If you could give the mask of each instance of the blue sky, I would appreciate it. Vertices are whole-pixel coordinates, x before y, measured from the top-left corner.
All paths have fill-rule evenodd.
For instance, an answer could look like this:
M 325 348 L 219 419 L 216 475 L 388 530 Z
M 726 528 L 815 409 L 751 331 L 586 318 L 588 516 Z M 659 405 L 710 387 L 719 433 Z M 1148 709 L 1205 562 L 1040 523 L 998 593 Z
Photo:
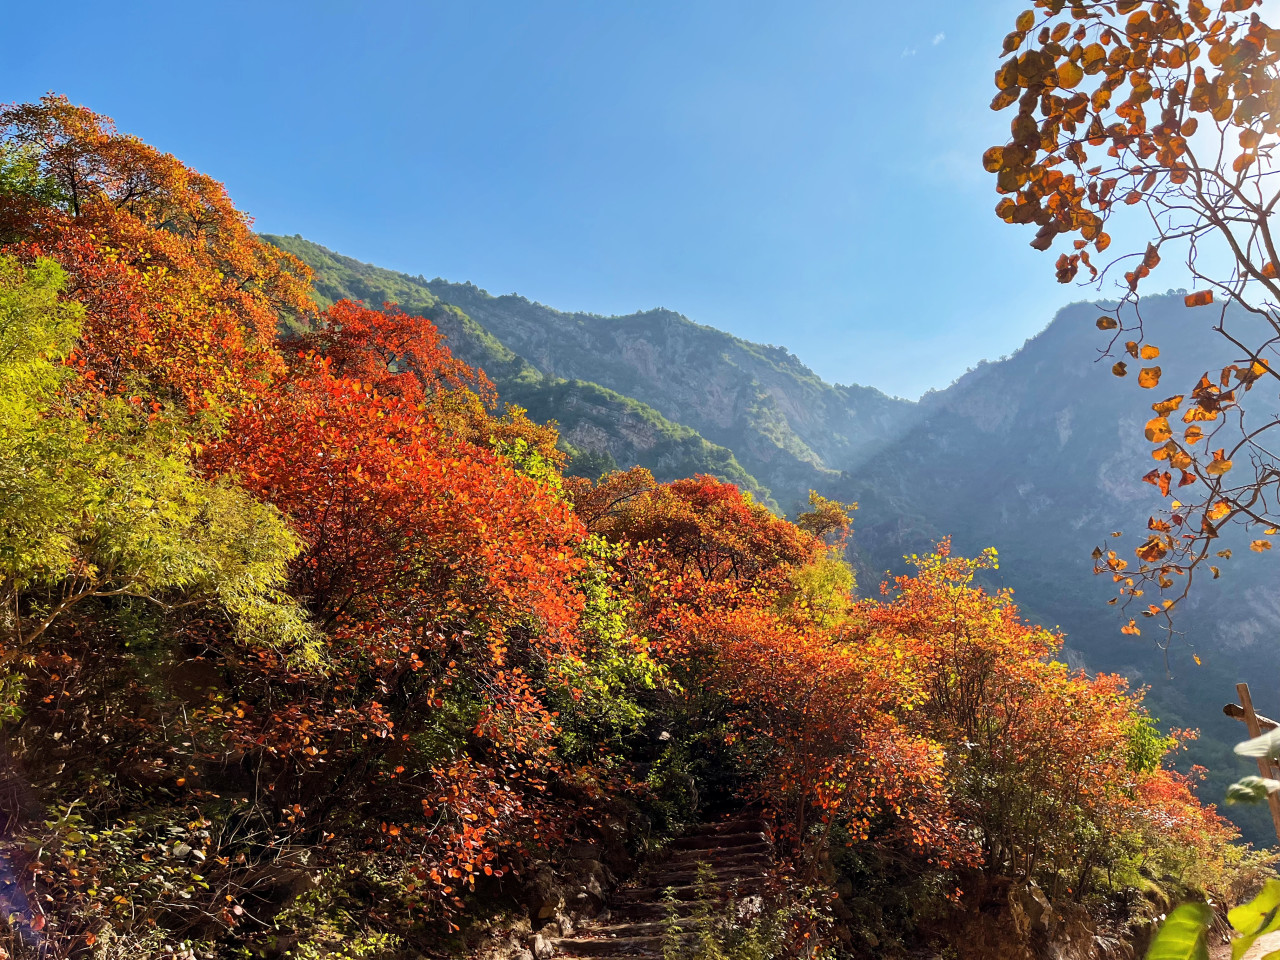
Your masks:
M 786 346 L 829 381 L 870 384 L 902 397 L 945 386 L 977 361 L 1011 353 L 1081 291 L 1054 283 L 1050 257 L 1028 249 L 1031 234 L 995 220 L 993 184 L 979 163 L 984 147 L 1006 138 L 1008 117 L 987 110 L 1000 41 L 1024 3 L 996 0 L 923 0 L 919 2 L 595 2 L 263 3 L 169 3 L 12 5 L 4 17 L 12 43 L 0 63 L 0 100 L 29 100 L 51 89 L 115 118 L 120 126 L 220 179 L 263 231 L 303 235 L 350 256 L 412 273 L 474 282 L 496 294 L 515 292 L 558 308 L 618 314 L 662 305 L 752 340 Z

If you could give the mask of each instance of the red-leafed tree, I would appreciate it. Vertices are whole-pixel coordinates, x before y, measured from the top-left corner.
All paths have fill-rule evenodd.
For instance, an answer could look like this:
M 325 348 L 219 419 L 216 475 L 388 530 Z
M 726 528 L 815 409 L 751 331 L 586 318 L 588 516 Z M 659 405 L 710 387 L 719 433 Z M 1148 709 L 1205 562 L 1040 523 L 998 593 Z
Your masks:
M 38 103 L 3 106 L 0 113 L 0 244 L 24 260 L 46 255 L 67 270 L 70 294 L 87 308 L 75 359 L 83 374 L 79 386 L 112 394 L 145 395 L 197 411 L 247 396 L 282 369 L 274 340 L 281 320 L 297 322 L 313 309 L 308 290 L 309 271 L 299 261 L 255 236 L 249 218 L 233 206 L 222 185 L 136 138 L 118 133 L 110 120 L 51 94 Z
M 837 826 L 842 836 L 904 839 L 932 850 L 949 831 L 946 804 L 940 800 L 939 757 L 934 747 L 901 724 L 899 710 L 919 696 L 891 651 L 878 644 L 847 645 L 831 627 L 830 607 L 800 585 L 814 565 L 837 561 L 820 536 L 848 531 L 847 509 L 817 496 L 803 528 L 776 516 L 729 484 L 704 476 L 657 485 L 647 471 L 635 470 L 606 476 L 597 484 L 579 480 L 572 486 L 575 506 L 590 528 L 625 547 L 618 563 L 648 635 L 681 680 L 692 716 L 721 717 L 739 774 L 738 790 L 775 812 L 788 839 L 808 855 L 827 847 Z M 832 581 L 839 591 L 852 587 L 852 577 Z
M 544 690 L 580 660 L 578 623 L 585 601 L 575 579 L 584 572 L 584 529 L 552 483 L 529 475 L 497 449 L 479 446 L 446 426 L 480 376 L 453 358 L 427 320 L 340 303 L 305 345 L 324 351 L 297 356 L 286 379 L 235 413 L 223 438 L 208 447 L 201 461 L 210 472 L 228 475 L 285 513 L 304 545 L 292 568 L 291 584 L 326 636 L 325 673 L 292 678 L 286 663 L 246 680 L 244 716 L 228 717 L 239 744 L 269 751 L 278 769 L 277 802 L 302 805 L 314 822 L 349 817 L 367 831 L 374 822 L 389 845 L 415 845 L 427 851 L 420 870 L 424 890 L 449 895 L 555 826 L 542 798 L 557 768 L 552 750 L 556 727 Z

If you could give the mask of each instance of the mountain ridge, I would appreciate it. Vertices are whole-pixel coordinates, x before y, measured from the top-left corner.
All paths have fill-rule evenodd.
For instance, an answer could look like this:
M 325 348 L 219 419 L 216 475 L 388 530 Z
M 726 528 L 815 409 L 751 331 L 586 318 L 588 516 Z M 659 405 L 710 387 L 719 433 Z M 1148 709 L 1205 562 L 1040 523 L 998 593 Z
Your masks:
M 316 271 L 315 286 L 328 299 L 349 296 L 375 303 L 390 299 L 435 321 L 460 357 L 485 370 L 504 393 L 531 393 L 537 380 L 592 383 L 643 404 L 667 420 L 690 428 L 712 446 L 715 460 L 727 449 L 751 479 L 744 487 L 792 512 L 807 500 L 808 489 L 835 482 L 841 472 L 892 438 L 917 407 L 914 402 L 890 397 L 871 387 L 828 385 L 785 348 L 755 344 L 661 308 L 615 317 L 558 311 L 516 295 L 493 296 L 475 285 L 416 277 L 358 262 L 299 237 L 266 236 L 268 240 L 303 259 Z M 721 476 L 738 483 L 741 476 Z
M 947 535 L 961 554 L 997 546 L 1003 563 L 987 586 L 1013 589 L 1027 618 L 1065 630 L 1064 658 L 1075 667 L 1116 672 L 1147 688 L 1152 711 L 1168 725 L 1204 730 L 1185 759 L 1211 768 L 1205 797 L 1221 797 L 1227 784 L 1244 773 L 1230 749 L 1242 731 L 1219 711 L 1243 674 L 1280 676 L 1280 654 L 1262 640 L 1280 630 L 1280 605 L 1268 556 L 1237 565 L 1194 597 L 1179 621 L 1204 665 L 1192 666 L 1191 648 L 1176 644 L 1166 657 L 1150 638 L 1122 639 L 1111 584 L 1093 576 L 1089 552 L 1116 531 L 1140 531 L 1161 502 L 1140 478 L 1150 461 L 1140 428 L 1153 397 L 1102 364 L 1095 302 L 1072 302 L 1009 356 L 977 365 L 948 386 L 909 402 L 870 388 L 826 384 L 785 349 L 753 344 L 662 309 L 615 317 L 557 311 L 514 295 L 494 297 L 474 285 L 411 277 L 358 263 L 297 238 L 269 238 L 317 267 L 317 289 L 376 302 L 389 298 L 436 321 L 459 356 L 489 371 L 504 399 L 524 405 L 539 420 L 557 420 L 582 472 L 642 464 L 663 479 L 702 471 L 739 484 L 767 503 L 794 515 L 809 490 L 860 504 L 850 555 L 865 589 L 906 568 L 903 556 L 926 551 Z M 1143 298 L 1150 339 L 1171 347 L 1162 357 L 1166 384 L 1185 385 L 1223 354 L 1224 345 L 1186 320 L 1180 296 Z M 1268 820 L 1255 808 L 1231 808 L 1230 813 L 1255 843 L 1267 838 Z M 1280 709 L 1280 689 L 1253 694 L 1263 713 Z

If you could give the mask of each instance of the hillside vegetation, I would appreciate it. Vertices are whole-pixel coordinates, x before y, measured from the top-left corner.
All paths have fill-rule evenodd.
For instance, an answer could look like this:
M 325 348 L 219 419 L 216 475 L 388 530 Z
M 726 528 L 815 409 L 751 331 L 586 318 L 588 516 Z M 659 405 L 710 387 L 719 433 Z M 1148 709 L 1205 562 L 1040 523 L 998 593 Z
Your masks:
M 446 337 L 454 354 L 487 373 L 504 401 L 525 407 L 535 419 L 558 423 L 561 447 L 570 454 L 568 472 L 594 478 L 619 464 L 644 466 L 664 481 L 703 472 L 734 484 L 776 508 L 769 490 L 744 469 L 731 450 L 710 442 L 685 422 L 669 420 L 650 405 L 586 378 L 566 378 L 545 367 L 537 367 L 455 304 L 439 299 L 425 280 L 361 263 L 297 237 L 265 236 L 270 243 L 299 257 L 314 271 L 318 305 L 325 305 L 347 298 L 378 306 L 389 301 L 412 313 L 431 319 Z
M 813 492 L 788 521 L 736 486 L 706 473 L 662 482 L 644 467 L 571 477 L 557 430 L 502 401 L 493 381 L 453 348 L 484 302 L 408 309 L 330 298 L 301 260 L 253 234 L 220 185 L 60 97 L 0 109 L 0 776 L 0 949 L 15 958 L 414 958 L 547 955 L 575 929 L 598 919 L 640 864 L 671 858 L 668 840 L 727 814 L 764 827 L 776 859 L 750 879 L 754 896 L 699 919 L 697 937 L 650 936 L 669 958 L 882 957 L 930 947 L 959 957 L 1040 955 L 1065 943 L 1137 942 L 1176 898 L 1235 902 L 1268 868 L 1170 763 L 1189 734 L 1164 731 L 1123 676 L 1072 669 L 1059 657 L 1063 637 L 1024 617 L 1008 591 L 983 586 L 1003 570 L 992 549 L 964 556 L 942 537 L 872 597 L 859 597 L 847 557 L 851 506 Z M 761 444 L 784 407 L 760 396 L 784 372 L 816 398 L 865 395 L 822 385 L 788 359 L 706 332 L 725 352 L 716 376 L 750 368 L 751 382 L 736 393 Z M 538 373 L 548 403 L 598 425 L 618 410 L 681 443 L 700 438 L 606 386 L 570 380 L 570 368 Z M 622 325 L 618 343 L 687 343 L 686 321 L 645 313 Z M 713 885 L 693 863 L 680 873 L 700 905 Z M 519 371 L 524 361 L 490 330 L 484 346 Z M 808 463 L 788 434 L 771 448 Z M 676 892 L 666 930 L 682 922 Z
M 1218 800 L 1243 769 L 1230 749 L 1243 728 L 1220 712 L 1239 681 L 1255 668 L 1277 675 L 1280 658 L 1265 640 L 1280 630 L 1271 558 L 1226 564 L 1230 587 L 1212 583 L 1178 616 L 1181 633 L 1166 655 L 1154 638 L 1128 639 L 1117 633 L 1128 618 L 1109 605 L 1111 583 L 1091 575 L 1093 548 L 1113 545 L 1113 531 L 1142 529 L 1159 496 L 1139 479 L 1148 453 L 1135 436 L 1151 412 L 1098 358 L 1097 306 L 1075 303 L 1009 358 L 979 366 L 951 386 L 912 403 L 888 398 L 868 388 L 828 386 L 783 351 L 738 340 L 664 311 L 611 318 L 561 313 L 515 296 L 493 297 L 471 285 L 416 279 L 337 256 L 298 238 L 272 238 L 316 268 L 320 288 L 372 300 L 397 297 L 437 319 L 460 355 L 490 371 L 503 398 L 521 404 L 538 420 L 557 420 L 587 473 L 642 464 L 662 478 L 707 472 L 797 512 L 808 489 L 861 505 L 849 559 L 868 583 L 905 570 L 903 556 L 926 553 L 946 535 L 971 554 L 995 545 L 1008 562 L 986 585 L 1011 587 L 1033 619 L 1066 632 L 1066 656 L 1077 665 L 1122 672 L 1134 685 L 1149 685 L 1157 711 L 1170 726 L 1201 729 L 1182 761 L 1209 769 L 1205 797 Z M 1229 360 L 1218 337 L 1194 331 L 1180 294 L 1145 299 L 1146 329 L 1169 345 L 1175 363 L 1165 373 L 1185 379 Z M 1274 831 L 1264 810 L 1235 806 L 1226 811 L 1258 845 L 1270 844 Z M 642 424 L 660 416 L 633 397 L 602 404 L 593 398 L 610 390 L 650 397 L 671 420 L 660 435 Z M 1264 685 L 1253 692 L 1264 711 L 1280 711 L 1280 692 Z M 769 418 L 745 400 L 766 385 L 771 395 Z M 722 440 L 728 449 L 698 444 L 696 433 Z M 585 381 L 549 385 L 557 370 Z M 665 440 L 636 448 L 638 434 Z M 753 480 L 734 470 L 737 464 L 751 464 Z M 846 442 L 831 442 L 824 431 L 843 432 Z

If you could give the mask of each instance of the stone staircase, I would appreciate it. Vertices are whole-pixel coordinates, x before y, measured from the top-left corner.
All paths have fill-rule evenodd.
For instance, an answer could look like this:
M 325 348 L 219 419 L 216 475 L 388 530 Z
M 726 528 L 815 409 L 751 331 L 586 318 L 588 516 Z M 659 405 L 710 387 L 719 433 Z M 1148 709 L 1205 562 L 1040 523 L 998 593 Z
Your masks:
M 729 894 L 748 895 L 759 889 L 773 862 L 773 845 L 768 826 L 758 818 L 743 816 L 700 827 L 673 841 L 647 863 L 632 883 L 615 891 L 608 910 L 589 924 L 583 924 L 572 936 L 551 940 L 557 958 L 608 958 L 612 960 L 638 960 L 662 955 L 671 916 L 684 928 L 678 938 L 687 942 L 696 936 L 692 929 L 699 913 L 718 915 L 718 907 Z

